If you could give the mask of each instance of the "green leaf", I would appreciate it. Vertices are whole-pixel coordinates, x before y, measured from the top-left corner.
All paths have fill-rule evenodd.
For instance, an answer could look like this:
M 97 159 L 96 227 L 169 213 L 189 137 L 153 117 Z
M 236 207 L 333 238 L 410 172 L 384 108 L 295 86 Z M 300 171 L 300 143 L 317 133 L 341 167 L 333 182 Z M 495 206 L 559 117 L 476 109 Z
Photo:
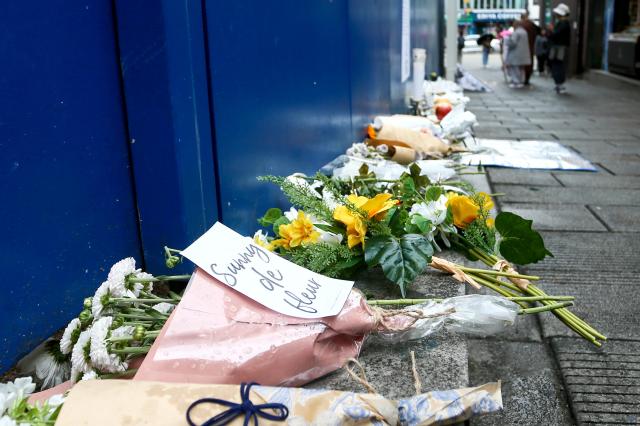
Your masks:
M 266 211 L 263 217 L 259 218 L 258 221 L 263 227 L 268 227 L 274 224 L 276 220 L 283 216 L 281 209 L 277 208 L 271 208 Z
M 412 221 L 418 228 L 419 229 L 421 234 L 425 234 L 430 233 L 432 229 L 432 225 L 431 221 L 428 220 L 422 216 L 418 215 L 414 215 L 412 219 Z
M 425 187 L 430 184 L 430 179 L 426 176 L 422 176 L 420 175 L 421 171 L 421 168 L 415 163 L 414 163 L 409 167 L 410 174 L 414 182 L 417 187 Z
M 315 223 L 314 226 L 321 230 L 326 232 L 330 232 L 335 234 L 339 234 L 344 233 L 344 230 L 339 227 L 331 225 L 325 224 Z
M 502 212 L 496 218 L 495 223 L 495 227 L 501 236 L 499 244 L 499 251 L 502 256 L 510 262 L 521 265 L 538 262 L 548 255 L 553 256 L 546 248 L 541 235 L 536 231 L 532 229 L 532 221 L 524 219 L 516 214 L 508 212 Z
M 425 196 L 426 200 L 431 201 L 436 201 L 444 192 L 444 190 L 439 186 L 430 186 L 425 193 Z
M 415 234 L 406 234 L 400 238 L 389 236 L 373 237 L 368 239 L 365 251 L 365 261 L 370 266 L 380 265 L 386 277 L 399 286 L 402 296 L 405 297 L 405 291 L 407 286 L 411 284 L 416 277 L 426 268 L 431 260 L 433 249 L 430 243 L 425 237 Z
M 404 208 L 394 207 L 388 211 L 387 217 L 390 217 L 389 226 L 393 235 L 400 236 L 405 234 L 404 228 L 406 223 L 408 222 L 409 216 L 408 212 Z
M 280 226 L 286 224 L 290 223 L 290 221 L 285 217 L 287 216 L 282 216 L 276 220 L 273 224 L 273 229 L 274 233 L 276 236 L 280 236 L 279 229 Z

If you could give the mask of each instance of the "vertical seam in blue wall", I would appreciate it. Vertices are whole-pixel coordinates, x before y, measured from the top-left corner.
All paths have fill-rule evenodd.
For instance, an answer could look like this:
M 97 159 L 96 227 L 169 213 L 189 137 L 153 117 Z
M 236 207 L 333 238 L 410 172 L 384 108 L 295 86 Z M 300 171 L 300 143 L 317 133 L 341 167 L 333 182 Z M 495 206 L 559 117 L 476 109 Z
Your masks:
M 203 31 L 205 55 L 205 59 L 207 86 L 208 104 L 209 108 L 210 126 L 212 149 L 212 159 L 214 168 L 216 195 L 217 216 L 219 221 L 223 223 L 222 196 L 221 187 L 220 183 L 221 179 L 219 171 L 217 143 L 214 110 L 213 89 L 211 73 L 209 37 L 207 18 L 206 0 L 201 0 L 201 10 Z
M 353 80 L 352 67 L 351 43 L 350 12 L 349 5 L 351 0 L 345 0 L 345 9 L 346 7 L 345 15 L 346 19 L 345 20 L 347 43 L 347 51 L 348 83 L 349 113 L 351 126 L 350 136 L 351 134 L 351 143 L 355 139 L 354 130 L 353 103 L 352 78 Z
M 129 177 L 134 207 L 136 216 L 135 219 L 139 254 L 141 267 L 146 270 L 146 262 L 144 256 L 144 248 L 142 238 L 142 232 L 140 219 L 140 215 L 134 170 L 133 158 L 131 144 L 131 140 L 125 89 L 121 58 L 121 54 L 116 7 L 116 0 L 110 0 L 115 50 L 115 55 L 117 59 L 118 67 L 118 83 L 122 115 L 125 133 L 125 140 L 129 165 Z

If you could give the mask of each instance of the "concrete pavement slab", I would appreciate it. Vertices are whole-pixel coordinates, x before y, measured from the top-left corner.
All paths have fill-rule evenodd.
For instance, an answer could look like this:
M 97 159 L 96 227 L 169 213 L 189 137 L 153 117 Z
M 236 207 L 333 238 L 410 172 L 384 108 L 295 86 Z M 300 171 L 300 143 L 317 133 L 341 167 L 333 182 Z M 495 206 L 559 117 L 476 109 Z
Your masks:
M 556 179 L 555 179 L 550 171 L 538 171 L 522 169 L 512 169 L 493 167 L 488 167 L 487 171 L 490 181 L 494 184 L 525 185 L 546 186 L 561 186 L 560 182 Z
M 542 231 L 597 231 L 606 232 L 607 228 L 585 207 L 579 206 L 569 209 L 561 205 L 551 205 L 547 206 L 539 205 L 532 207 L 515 204 L 503 204 L 500 208 L 504 211 L 508 211 L 519 215 L 533 221 L 535 229 Z
M 635 233 L 640 232 L 640 228 L 637 223 L 640 223 L 640 209 L 636 207 L 622 206 L 590 206 L 591 210 L 602 220 L 603 220 L 610 229 L 617 232 L 630 232 Z M 636 185 L 640 185 L 640 179 L 638 179 Z
M 537 186 L 518 186 L 516 191 L 513 186 L 498 184 L 493 187 L 496 192 L 503 192 L 507 194 L 500 201 L 507 202 L 554 204 L 590 204 L 613 205 L 640 205 L 640 190 L 632 189 L 613 189 L 593 188 L 588 191 L 576 191 L 575 188 L 556 188 Z

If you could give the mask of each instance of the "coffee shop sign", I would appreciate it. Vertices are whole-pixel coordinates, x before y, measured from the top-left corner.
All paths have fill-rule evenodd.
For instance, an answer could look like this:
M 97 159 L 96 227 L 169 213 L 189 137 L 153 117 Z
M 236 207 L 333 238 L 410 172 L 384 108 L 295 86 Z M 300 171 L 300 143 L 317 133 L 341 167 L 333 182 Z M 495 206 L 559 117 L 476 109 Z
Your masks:
M 524 10 L 511 9 L 513 10 L 480 11 L 476 11 L 472 12 L 474 22 L 502 22 L 515 20 L 520 19 L 521 14 L 524 13 Z

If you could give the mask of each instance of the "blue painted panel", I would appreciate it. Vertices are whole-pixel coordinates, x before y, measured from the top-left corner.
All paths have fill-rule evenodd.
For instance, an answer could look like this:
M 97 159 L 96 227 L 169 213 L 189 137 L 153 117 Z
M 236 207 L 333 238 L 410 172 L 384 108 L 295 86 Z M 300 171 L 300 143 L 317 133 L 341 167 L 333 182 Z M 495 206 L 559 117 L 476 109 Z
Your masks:
M 164 272 L 163 245 L 183 248 L 198 237 L 218 219 L 218 211 L 207 83 L 205 42 L 200 2 L 189 0 L 168 0 L 153 2 L 142 0 L 116 0 L 118 36 L 120 41 L 121 63 L 124 82 L 142 238 L 147 269 L 155 273 Z M 187 262 L 177 270 L 188 271 L 192 266 Z
M 91 295 L 104 279 L 111 264 L 125 256 L 140 257 L 135 207 L 132 192 L 111 3 L 107 0 L 84 2 L 60 0 L 4 2 L 0 19 L 0 55 L 4 61 L 0 76 L 0 221 L 2 228 L 0 266 L 0 371 L 6 370 L 19 357 L 62 326 L 80 310 L 84 296 Z
M 343 151 L 352 142 L 350 107 L 349 40 L 347 29 L 347 0 L 309 1 L 290 0 L 263 2 L 239 0 L 226 2 L 206 1 L 206 18 L 208 33 L 215 130 L 223 222 L 247 235 L 257 228 L 256 220 L 266 208 L 275 204 L 285 205 L 279 190 L 272 185 L 256 182 L 256 176 L 263 174 L 286 174 L 296 171 L 311 173 Z
M 388 114 L 392 111 L 391 98 L 391 53 L 390 32 L 392 27 L 391 16 L 392 2 L 385 0 L 349 0 L 349 34 L 351 58 L 351 88 L 352 122 L 355 139 L 360 139 L 364 136 L 366 125 L 377 115 Z

